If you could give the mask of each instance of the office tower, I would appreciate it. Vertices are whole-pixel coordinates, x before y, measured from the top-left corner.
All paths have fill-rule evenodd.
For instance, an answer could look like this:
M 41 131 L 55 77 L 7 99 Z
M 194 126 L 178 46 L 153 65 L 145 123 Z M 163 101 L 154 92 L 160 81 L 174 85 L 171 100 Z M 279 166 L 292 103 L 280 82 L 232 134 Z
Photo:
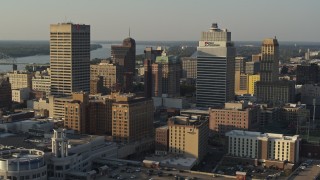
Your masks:
M 47 169 L 48 167 L 46 161 L 45 152 L 40 150 L 23 148 L 15 148 L 11 146 L 11 149 L 3 148 L 0 150 L 2 167 L 1 165 L 0 178 L 8 180 L 16 180 L 20 179 L 27 180 L 33 179 L 42 180 L 48 180 L 47 173 Z M 8 141 L 12 141 L 12 139 L 6 139 L 5 144 Z M 19 143 L 19 146 L 23 146 L 22 143 Z M 18 143 L 17 141 L 12 143 Z
M 3 108 L 9 109 L 11 108 L 12 100 L 11 84 L 10 83 L 8 77 L 0 76 L 0 109 Z
M 207 150 L 208 137 L 209 133 L 208 124 L 208 120 L 203 120 L 203 121 L 191 119 L 188 117 L 179 116 L 175 116 L 168 119 L 169 135 L 169 153 L 174 154 L 179 154 L 183 155 L 187 157 L 196 158 L 199 163 L 206 154 Z
M 13 71 L 14 72 L 7 73 L 8 78 L 9 76 L 9 81 L 11 85 L 11 89 L 29 88 L 31 89 L 32 87 L 32 74 L 27 72 Z
M 203 32 L 197 50 L 198 51 L 197 58 L 197 75 L 196 90 L 197 106 L 208 107 L 219 105 L 221 105 L 226 102 L 234 99 L 235 58 L 236 51 L 232 41 L 231 43 L 231 33 L 226 29 L 219 29 L 217 24 L 213 23 L 209 31 L 207 32 Z
M 286 80 L 279 81 L 279 45 L 277 39 L 268 38 L 263 41 L 261 49 L 260 73 L 260 80 L 256 84 L 256 90 L 257 100 L 261 102 L 269 102 L 275 105 L 282 104 L 294 101 L 295 91 L 295 86 L 294 82 L 290 81 L 284 81 Z
M 88 120 L 87 119 L 87 110 L 89 97 L 87 92 L 78 92 L 76 93 L 72 93 L 72 101 L 66 102 L 64 104 L 64 126 L 65 128 L 74 130 L 79 133 L 86 133 L 86 124 Z
M 112 63 L 106 60 L 102 60 L 101 63 L 93 65 L 90 65 L 90 78 L 93 79 L 97 78 L 98 77 L 102 77 L 103 79 L 103 85 L 107 90 L 109 92 L 114 89 L 117 85 L 122 85 L 124 81 L 123 78 L 124 78 L 122 68 L 120 65 Z
M 180 95 L 180 81 L 181 69 L 180 58 L 176 56 L 167 55 L 165 51 L 164 51 L 161 56 L 157 56 L 155 61 L 152 65 L 152 69 L 153 85 L 152 90 L 153 88 L 153 92 L 152 96 L 156 96 L 161 97 L 161 96 L 176 97 Z
M 50 75 L 48 71 L 41 71 L 43 72 L 37 71 L 32 78 L 32 90 L 34 90 L 44 92 L 46 97 L 49 97 L 50 93 L 51 82 L 50 81 Z
M 181 57 L 182 73 L 182 77 L 180 78 L 192 79 L 196 79 L 197 77 L 197 58 L 195 57 L 183 57 L 182 59 Z
M 261 49 L 261 55 L 262 53 L 260 64 L 260 81 L 263 82 L 271 82 L 278 81 L 279 79 L 279 45 L 277 39 L 267 38 L 268 39 L 264 39 Z
M 113 63 L 121 66 L 122 70 L 123 81 L 121 85 L 123 91 L 128 92 L 132 91 L 133 85 L 133 78 L 135 74 L 135 63 L 136 49 L 136 45 L 135 40 L 129 37 L 129 38 L 124 39 L 122 45 L 112 45 L 111 48 L 111 58 Z
M 212 133 L 215 133 L 223 135 L 227 132 L 231 130 L 237 130 L 235 129 L 244 130 L 252 130 L 258 127 L 259 109 L 259 107 L 251 105 L 250 104 L 249 106 L 247 102 L 228 102 L 230 103 L 225 103 L 225 104 L 224 108 L 220 109 L 210 109 L 209 112 L 209 127 Z
M 290 136 L 284 136 L 283 134 L 265 133 L 263 134 L 259 132 L 242 131 L 238 130 L 234 130 L 226 133 L 228 144 L 228 154 L 235 157 L 240 157 L 248 159 L 256 159 L 259 161 L 256 163 L 260 163 L 264 166 L 270 167 L 269 166 L 278 164 L 279 161 L 290 163 L 295 163 L 299 162 L 300 139 L 298 135 Z M 284 164 L 280 163 L 283 169 Z
M 297 66 L 296 75 L 296 84 L 302 84 L 300 85 L 307 84 L 311 84 L 318 83 L 320 80 L 319 73 L 320 75 L 320 69 L 318 65 L 316 64 L 312 64 L 308 65 L 299 65 Z
M 113 99 L 112 95 L 108 95 L 102 96 L 97 95 L 90 97 L 89 101 L 88 110 L 89 120 L 88 124 L 89 124 L 88 132 L 89 134 L 102 135 L 112 135 L 112 104 L 114 101 L 114 97 Z
M 153 101 L 154 100 L 135 96 L 137 95 L 131 93 L 127 94 L 119 94 L 115 95 L 115 101 L 112 106 L 112 117 L 113 121 L 112 128 L 112 134 L 114 141 L 126 143 L 129 143 L 152 137 L 154 132 L 153 129 L 153 116 L 154 110 Z
M 159 47 L 155 50 L 151 47 L 146 47 L 144 51 L 145 56 L 144 63 L 144 85 L 145 97 L 147 98 L 151 98 L 152 96 L 152 89 L 153 85 L 152 74 L 152 63 L 154 63 L 156 59 L 157 56 L 161 56 L 163 49 L 160 47 Z
M 51 79 L 51 94 L 54 96 L 67 96 L 72 94 L 72 92 L 77 92 L 81 91 L 85 92 L 89 92 L 90 88 L 90 25 L 84 25 L 68 23 L 50 24 L 50 57 Z

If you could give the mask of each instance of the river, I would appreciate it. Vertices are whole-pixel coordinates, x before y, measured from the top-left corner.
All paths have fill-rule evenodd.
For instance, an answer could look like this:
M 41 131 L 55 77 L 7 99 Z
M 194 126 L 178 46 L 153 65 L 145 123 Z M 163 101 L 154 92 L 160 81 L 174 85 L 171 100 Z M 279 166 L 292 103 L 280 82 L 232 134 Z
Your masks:
M 42 64 L 49 63 L 50 61 L 50 56 L 48 55 L 36 55 L 34 56 L 22 57 L 16 58 L 16 61 L 19 63 L 26 63 L 30 64 L 35 63 Z M 111 56 L 111 45 L 115 45 L 110 43 L 104 43 L 106 44 L 101 44 L 102 46 L 103 47 L 92 51 L 91 52 L 91 59 L 100 58 L 107 58 Z M 137 55 L 142 54 L 144 53 L 144 49 L 147 47 L 154 47 L 151 45 L 141 44 L 137 44 L 136 47 L 136 53 Z M 12 70 L 12 66 L 10 65 L 0 65 L 0 72 L 7 72 Z M 22 70 L 25 68 L 25 64 L 18 64 L 18 70 Z

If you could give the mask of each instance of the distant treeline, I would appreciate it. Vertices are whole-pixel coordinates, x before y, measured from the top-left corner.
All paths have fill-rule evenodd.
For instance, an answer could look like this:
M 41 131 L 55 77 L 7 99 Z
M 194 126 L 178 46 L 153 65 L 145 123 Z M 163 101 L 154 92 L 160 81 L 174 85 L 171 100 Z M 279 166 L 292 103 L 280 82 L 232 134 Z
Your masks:
M 49 42 L 45 41 L 0 41 L 0 52 L 1 52 L 12 57 L 21 57 L 37 55 L 49 55 L 50 51 L 49 44 Z M 91 44 L 91 50 L 94 50 L 103 47 L 99 44 Z

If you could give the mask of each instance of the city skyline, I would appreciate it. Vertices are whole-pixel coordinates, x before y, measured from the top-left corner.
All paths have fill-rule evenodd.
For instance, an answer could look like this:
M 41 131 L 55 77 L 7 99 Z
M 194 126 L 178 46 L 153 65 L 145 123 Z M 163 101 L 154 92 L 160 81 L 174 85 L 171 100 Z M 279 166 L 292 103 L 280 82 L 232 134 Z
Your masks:
M 293 0 L 278 1 L 274 0 L 260 2 L 252 0 L 219 2 L 207 0 L 203 0 L 196 3 L 190 0 L 178 0 L 173 2 L 166 0 L 160 2 L 143 0 L 135 1 L 103 1 L 99 0 L 93 3 L 83 0 L 79 0 L 75 3 L 71 1 L 63 2 L 64 7 L 61 4 L 62 0 L 52 1 L 42 1 L 38 0 L 22 1 L 13 0 L 1 2 L 0 14 L 3 17 L 9 17 L 0 19 L 2 27 L 0 34 L 0 40 L 48 40 L 49 36 L 48 31 L 50 24 L 70 21 L 76 24 L 89 24 L 92 28 L 92 35 L 91 39 L 94 41 L 101 40 L 120 40 L 129 35 L 129 26 L 131 30 L 131 36 L 139 41 L 151 41 L 149 40 L 162 41 L 195 41 L 200 38 L 199 33 L 206 28 L 208 24 L 216 22 L 232 31 L 234 41 L 259 41 L 264 38 L 277 36 L 280 41 L 301 41 L 320 42 L 320 38 L 316 35 L 320 27 L 313 20 L 320 15 L 316 8 L 320 5 L 319 1 L 311 0 L 307 3 L 303 1 Z M 163 26 L 167 28 L 159 28 Z

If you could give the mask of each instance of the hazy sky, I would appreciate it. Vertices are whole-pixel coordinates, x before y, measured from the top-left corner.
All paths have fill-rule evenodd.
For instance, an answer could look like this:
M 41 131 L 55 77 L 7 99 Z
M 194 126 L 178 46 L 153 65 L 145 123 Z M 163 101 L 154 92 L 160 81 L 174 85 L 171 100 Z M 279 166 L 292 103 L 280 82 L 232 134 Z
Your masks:
M 1 0 L 0 5 L 0 40 L 49 40 L 49 25 L 60 22 L 71 21 L 75 23 L 87 24 L 91 25 L 91 40 L 121 40 L 128 36 L 128 28 L 131 27 L 131 35 L 136 41 L 151 40 L 199 40 L 201 31 L 207 31 L 212 22 L 217 22 L 221 28 L 226 28 L 232 32 L 232 39 L 236 41 L 242 40 L 249 41 L 259 41 L 264 38 L 277 36 L 280 41 L 307 41 L 320 42 L 320 0 Z

